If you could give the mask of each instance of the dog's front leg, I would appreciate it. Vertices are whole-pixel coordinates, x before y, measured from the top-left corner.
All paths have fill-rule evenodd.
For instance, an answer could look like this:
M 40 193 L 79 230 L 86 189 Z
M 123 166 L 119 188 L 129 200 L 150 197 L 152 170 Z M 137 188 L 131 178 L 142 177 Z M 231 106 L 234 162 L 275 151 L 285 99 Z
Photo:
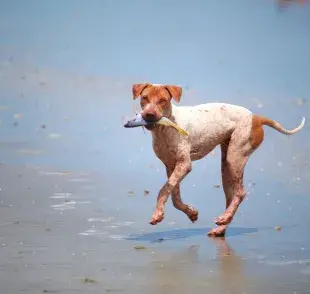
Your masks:
M 173 170 L 167 181 L 160 191 L 158 195 L 156 209 L 152 216 L 150 223 L 150 224 L 154 225 L 162 221 L 164 217 L 164 208 L 165 204 L 167 201 L 169 196 L 176 187 L 192 169 L 192 165 L 189 156 L 188 158 L 177 161 Z
M 175 208 L 185 213 L 192 222 L 193 222 L 197 221 L 198 217 L 198 212 L 195 208 L 184 203 L 183 202 L 181 197 L 180 184 L 177 184 L 175 188 L 173 190 L 171 194 L 172 200 L 172 202 Z M 166 169 L 168 180 L 171 175 L 174 169 L 174 167 L 166 166 Z

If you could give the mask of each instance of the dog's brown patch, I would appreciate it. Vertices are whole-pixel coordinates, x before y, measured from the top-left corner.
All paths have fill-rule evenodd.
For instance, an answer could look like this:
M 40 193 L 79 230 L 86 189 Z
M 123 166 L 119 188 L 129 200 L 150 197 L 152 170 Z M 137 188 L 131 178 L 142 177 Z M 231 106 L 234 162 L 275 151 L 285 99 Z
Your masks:
M 253 115 L 252 119 L 252 123 L 251 134 L 250 143 L 253 149 L 254 149 L 258 148 L 261 143 L 263 142 L 264 138 L 264 131 L 262 126 L 263 124 L 262 118 L 258 116 L 254 115 Z

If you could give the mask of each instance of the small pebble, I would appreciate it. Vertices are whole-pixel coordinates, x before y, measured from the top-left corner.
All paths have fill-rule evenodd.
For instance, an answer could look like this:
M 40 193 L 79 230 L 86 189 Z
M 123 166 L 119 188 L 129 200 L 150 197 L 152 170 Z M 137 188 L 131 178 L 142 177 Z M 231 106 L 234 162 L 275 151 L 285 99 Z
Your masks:
M 146 249 L 146 247 L 141 245 L 138 245 L 133 248 L 136 250 L 142 250 Z
M 83 283 L 87 283 L 85 284 L 90 283 L 96 283 L 96 281 L 94 279 L 90 278 L 86 277 L 88 278 L 85 278 L 83 279 Z

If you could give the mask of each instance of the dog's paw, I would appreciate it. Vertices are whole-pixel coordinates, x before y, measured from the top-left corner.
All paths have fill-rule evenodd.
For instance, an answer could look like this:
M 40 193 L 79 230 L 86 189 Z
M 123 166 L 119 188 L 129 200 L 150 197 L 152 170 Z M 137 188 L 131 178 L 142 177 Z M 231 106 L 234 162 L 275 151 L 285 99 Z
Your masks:
M 198 210 L 193 207 L 194 206 L 189 206 L 188 209 L 187 213 L 186 213 L 188 217 L 193 223 L 197 221 L 198 219 L 198 214 L 199 214 Z
M 216 218 L 214 222 L 218 225 L 221 226 L 221 225 L 225 225 L 229 224 L 232 220 L 233 219 L 233 215 L 229 213 L 225 213 L 227 212 L 224 213 L 218 217 Z
M 219 226 L 219 227 L 212 229 L 208 232 L 208 236 L 211 237 L 220 237 L 225 236 L 226 230 L 226 226 Z
M 152 216 L 150 223 L 151 225 L 155 225 L 160 222 L 164 219 L 164 212 L 160 211 L 155 211 L 153 215 Z

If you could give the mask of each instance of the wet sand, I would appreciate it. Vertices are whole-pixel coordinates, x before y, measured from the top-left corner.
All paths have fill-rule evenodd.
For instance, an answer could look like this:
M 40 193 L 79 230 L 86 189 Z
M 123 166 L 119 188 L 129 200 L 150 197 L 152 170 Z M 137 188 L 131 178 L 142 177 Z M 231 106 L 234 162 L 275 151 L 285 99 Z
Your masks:
M 294 221 L 294 216 L 279 232 L 272 226 L 263 226 L 258 221 L 255 227 L 247 224 L 252 215 L 245 212 L 245 221 L 238 221 L 229 228 L 226 238 L 221 239 L 210 239 L 205 235 L 209 229 L 210 222 L 200 221 L 196 224 L 189 224 L 182 214 L 170 213 L 164 223 L 154 228 L 147 225 L 148 215 L 136 213 L 135 208 L 142 209 L 145 205 L 145 196 L 113 195 L 115 201 L 111 201 L 109 190 L 110 180 L 106 182 L 98 172 L 93 174 L 61 172 L 34 166 L 22 167 L 1 165 L 0 174 L 1 182 L 0 213 L 1 217 L 0 230 L 0 281 L 3 293 L 106 293 L 187 293 L 192 290 L 198 293 L 299 293 L 308 293 L 310 284 L 310 258 L 308 224 Z M 271 208 L 264 218 L 275 221 Z M 301 207 L 296 213 L 301 219 L 306 210 Z M 170 222 L 173 215 L 175 222 Z M 281 222 L 278 217 L 277 224 Z

